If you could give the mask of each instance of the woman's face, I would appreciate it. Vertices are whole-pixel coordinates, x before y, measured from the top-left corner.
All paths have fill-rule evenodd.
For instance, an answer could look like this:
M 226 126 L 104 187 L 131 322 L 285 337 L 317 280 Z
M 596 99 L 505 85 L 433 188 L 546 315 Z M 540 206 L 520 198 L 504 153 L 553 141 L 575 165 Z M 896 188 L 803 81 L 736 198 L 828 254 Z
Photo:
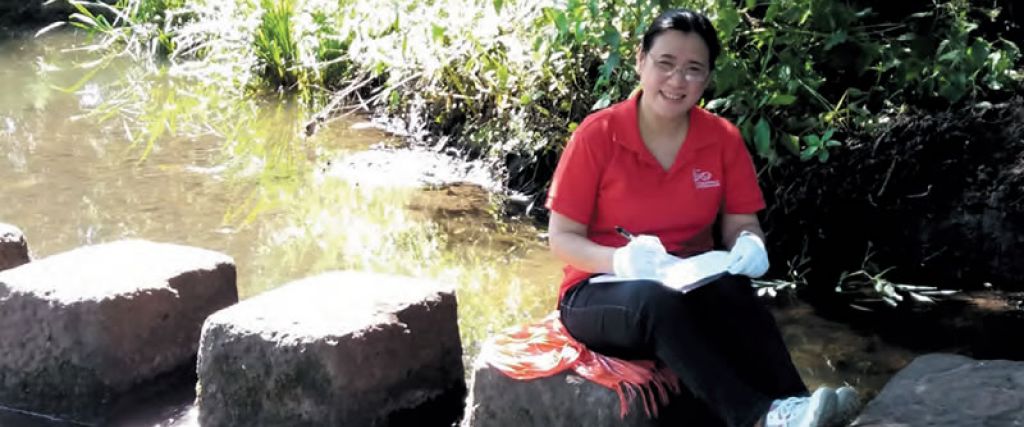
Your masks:
M 641 103 L 643 109 L 657 117 L 673 119 L 685 114 L 699 101 L 708 82 L 710 73 L 709 52 L 706 43 L 697 33 L 668 30 L 656 36 L 649 51 L 637 50 L 637 68 L 643 91 Z

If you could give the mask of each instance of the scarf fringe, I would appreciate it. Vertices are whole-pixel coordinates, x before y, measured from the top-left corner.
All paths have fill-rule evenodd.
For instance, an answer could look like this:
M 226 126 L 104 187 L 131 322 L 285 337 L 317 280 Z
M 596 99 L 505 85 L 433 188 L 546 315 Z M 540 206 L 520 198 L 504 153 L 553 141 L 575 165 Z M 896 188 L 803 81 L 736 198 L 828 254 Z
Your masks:
M 479 358 L 508 377 L 518 380 L 528 380 L 552 376 L 571 369 L 585 379 L 615 391 L 619 399 L 620 418 L 625 418 L 635 401 L 639 398 L 640 404 L 648 418 L 656 418 L 660 407 L 669 402 L 669 392 L 678 393 L 680 389 L 679 380 L 666 366 L 659 366 L 653 361 L 630 361 L 607 356 L 591 351 L 572 338 L 559 320 L 559 312 L 555 311 L 538 322 L 508 329 L 484 342 Z

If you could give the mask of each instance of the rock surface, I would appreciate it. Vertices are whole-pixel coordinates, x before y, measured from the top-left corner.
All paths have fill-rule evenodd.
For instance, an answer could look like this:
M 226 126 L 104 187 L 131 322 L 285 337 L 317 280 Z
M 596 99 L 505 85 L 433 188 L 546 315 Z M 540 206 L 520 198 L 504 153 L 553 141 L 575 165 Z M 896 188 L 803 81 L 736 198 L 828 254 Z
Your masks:
M 857 426 L 1024 426 L 1024 363 L 1002 360 L 976 360 L 953 354 L 930 354 L 919 357 L 897 374 L 867 406 L 852 425 Z
M 721 425 L 720 421 L 711 418 L 707 410 L 688 395 L 678 394 L 672 395 L 670 405 L 660 408 L 657 418 L 651 418 L 646 415 L 639 400 L 634 400 L 625 419 L 620 417 L 620 401 L 618 395 L 612 390 L 584 379 L 573 373 L 564 373 L 549 377 L 526 381 L 515 380 L 505 376 L 499 371 L 478 361 L 472 375 L 470 396 L 467 401 L 462 427 L 517 427 L 526 426 L 567 427 L 585 426 L 589 427 L 618 426 L 714 426 Z
M 198 367 L 199 383 L 198 391 L 199 421 L 205 427 L 255 425 L 450 425 L 457 420 L 465 392 L 454 289 L 418 279 L 359 272 L 332 272 L 294 282 L 246 300 L 211 316 L 203 327 Z
M 0 271 L 16 267 L 29 262 L 30 258 L 27 243 L 21 230 L 10 224 L 0 223 Z
M 136 240 L 129 240 L 80 248 L 29 263 L 0 273 L 0 405 L 90 422 L 100 420 L 119 396 L 136 385 L 191 361 L 196 353 L 202 323 L 208 315 L 237 301 L 236 274 L 232 259 L 225 255 L 204 249 Z

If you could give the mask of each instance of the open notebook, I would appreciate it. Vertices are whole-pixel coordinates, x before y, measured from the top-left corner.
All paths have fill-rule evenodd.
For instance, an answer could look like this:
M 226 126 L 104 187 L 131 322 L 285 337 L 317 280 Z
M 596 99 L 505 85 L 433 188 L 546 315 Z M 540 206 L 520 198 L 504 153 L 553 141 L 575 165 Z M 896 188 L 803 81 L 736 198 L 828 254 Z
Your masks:
M 689 292 L 726 275 L 728 252 L 724 251 L 711 251 L 684 259 L 680 262 L 675 263 L 662 272 L 661 276 L 664 277 L 663 284 L 684 293 Z M 590 283 L 603 283 L 636 280 L 631 278 L 622 278 L 609 273 L 590 278 Z

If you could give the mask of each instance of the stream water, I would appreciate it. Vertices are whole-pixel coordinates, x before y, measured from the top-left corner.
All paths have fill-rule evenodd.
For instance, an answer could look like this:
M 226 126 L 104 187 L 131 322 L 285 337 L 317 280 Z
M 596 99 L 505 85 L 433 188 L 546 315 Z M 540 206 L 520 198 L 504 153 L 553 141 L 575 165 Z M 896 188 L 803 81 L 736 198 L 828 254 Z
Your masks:
M 98 71 L 87 83 L 67 92 L 86 72 L 71 65 L 89 58 L 65 50 L 82 39 L 70 33 L 53 33 L 38 39 L 28 36 L 0 39 L 0 220 L 22 228 L 36 259 L 85 245 L 128 238 L 181 243 L 225 252 L 235 259 L 241 298 L 319 272 L 343 267 L 428 276 L 457 283 L 460 321 L 467 358 L 474 356 L 480 339 L 490 332 L 551 311 L 561 266 L 548 254 L 536 226 L 500 217 L 485 187 L 463 181 L 479 181 L 479 170 L 428 153 L 401 149 L 401 140 L 380 131 L 361 118 L 335 120 L 310 139 L 300 137 L 303 113 L 287 101 L 262 101 L 238 106 L 234 116 L 204 119 L 204 92 L 184 79 L 140 80 L 138 98 L 124 99 L 124 80 L 138 69 L 129 61 L 116 61 Z M 849 382 L 870 396 L 917 354 L 887 343 L 877 336 L 817 317 L 809 306 L 797 301 L 774 308 L 794 359 L 809 386 Z M 185 374 L 126 406 L 114 417 L 117 425 L 195 425 L 194 379 Z M 0 426 L 51 426 L 72 424 L 0 409 Z M 410 186 L 426 179 L 430 186 Z

